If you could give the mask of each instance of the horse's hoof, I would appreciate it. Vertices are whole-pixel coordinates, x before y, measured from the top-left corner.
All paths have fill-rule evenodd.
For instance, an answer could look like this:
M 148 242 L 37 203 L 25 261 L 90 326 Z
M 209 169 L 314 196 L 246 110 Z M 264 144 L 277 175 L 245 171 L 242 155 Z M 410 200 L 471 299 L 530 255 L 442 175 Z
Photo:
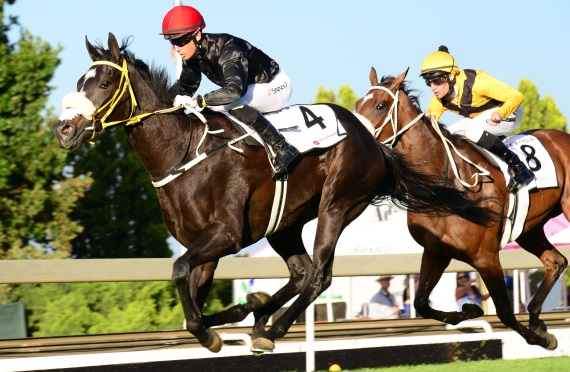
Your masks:
M 272 353 L 275 347 L 275 343 L 265 338 L 257 338 L 253 340 L 252 341 L 252 346 L 250 350 L 255 355 L 261 355 L 267 353 Z
M 554 350 L 557 348 L 558 344 L 557 340 L 555 336 L 549 333 L 546 334 L 548 340 L 548 344 L 545 347 L 545 349 L 550 350 Z
M 256 310 L 264 306 L 271 301 L 271 297 L 268 293 L 261 291 L 257 291 L 259 292 L 254 292 L 247 294 L 246 299 L 247 303 L 252 305 L 252 310 Z
M 484 315 L 484 311 L 481 307 L 476 304 L 469 303 L 465 303 L 462 307 L 462 311 L 465 315 L 465 320 L 470 319 L 472 319 L 480 317 Z
M 218 353 L 221 349 L 223 344 L 221 337 L 214 331 L 209 329 L 208 331 L 209 335 L 208 339 L 208 343 L 202 345 L 205 347 L 210 351 L 214 353 Z

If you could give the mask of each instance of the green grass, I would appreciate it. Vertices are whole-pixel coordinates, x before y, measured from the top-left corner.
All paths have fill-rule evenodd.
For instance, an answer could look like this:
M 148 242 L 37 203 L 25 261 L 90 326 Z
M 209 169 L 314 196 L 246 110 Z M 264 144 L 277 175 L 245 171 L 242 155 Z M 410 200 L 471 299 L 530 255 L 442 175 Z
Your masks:
M 565 371 L 570 371 L 570 357 L 553 357 L 549 358 L 522 359 L 516 360 L 487 360 L 466 362 L 460 361 L 452 363 L 440 364 L 390 367 L 382 368 L 349 370 L 353 372 L 406 372 L 410 371 L 419 372 L 482 372 L 508 372 L 512 371 L 521 372 Z

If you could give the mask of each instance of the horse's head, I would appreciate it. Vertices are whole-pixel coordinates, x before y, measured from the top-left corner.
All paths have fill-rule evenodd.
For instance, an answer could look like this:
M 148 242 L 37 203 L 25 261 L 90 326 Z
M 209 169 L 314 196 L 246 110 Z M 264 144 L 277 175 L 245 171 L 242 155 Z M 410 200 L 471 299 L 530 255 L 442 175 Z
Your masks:
M 408 69 L 396 78 L 391 77 L 383 78 L 381 83 L 378 80 L 376 70 L 372 66 L 369 77 L 372 86 L 366 95 L 356 102 L 356 112 L 369 120 L 375 129 L 375 136 L 384 139 L 396 133 L 397 129 L 398 92 L 407 74 Z M 392 121 L 392 125 L 387 129 L 383 128 Z
M 131 88 L 125 59 L 121 56 L 121 52 L 126 46 L 119 47 L 117 40 L 113 34 L 109 32 L 108 45 L 109 49 L 105 51 L 102 47 L 91 45 L 86 36 L 86 46 L 93 63 L 88 71 L 78 80 L 77 91 L 69 94 L 62 99 L 62 112 L 53 128 L 59 147 L 74 150 L 80 149 L 83 143 L 90 140 L 104 131 L 107 126 L 106 120 L 125 120 L 134 107 L 134 95 Z

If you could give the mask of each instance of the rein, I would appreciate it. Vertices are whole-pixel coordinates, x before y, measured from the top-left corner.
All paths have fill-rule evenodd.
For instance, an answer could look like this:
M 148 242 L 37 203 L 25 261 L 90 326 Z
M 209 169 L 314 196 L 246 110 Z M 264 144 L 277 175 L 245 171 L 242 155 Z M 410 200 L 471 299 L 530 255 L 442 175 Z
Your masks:
M 443 144 L 454 174 L 459 181 L 463 186 L 468 188 L 476 186 L 479 182 L 479 177 L 483 177 L 491 175 L 489 171 L 474 163 L 461 154 L 450 140 L 444 136 L 437 122 L 434 118 L 431 118 L 430 123 L 442 141 Z M 397 131 L 398 116 L 398 112 L 397 108 L 399 101 L 397 94 L 392 93 L 392 91 L 382 86 L 374 86 L 370 89 L 379 89 L 384 91 L 390 95 L 393 99 L 393 102 L 387 117 L 384 122 L 375 132 L 374 136 L 377 138 L 387 124 L 391 121 L 394 135 L 383 141 L 382 143 L 394 146 L 397 139 L 399 137 L 424 116 L 423 112 L 421 113 L 409 123 Z M 475 179 L 471 185 L 462 179 L 461 178 L 458 171 L 456 162 L 453 158 L 450 147 L 462 160 L 478 169 L 480 171 L 475 173 L 470 177 Z

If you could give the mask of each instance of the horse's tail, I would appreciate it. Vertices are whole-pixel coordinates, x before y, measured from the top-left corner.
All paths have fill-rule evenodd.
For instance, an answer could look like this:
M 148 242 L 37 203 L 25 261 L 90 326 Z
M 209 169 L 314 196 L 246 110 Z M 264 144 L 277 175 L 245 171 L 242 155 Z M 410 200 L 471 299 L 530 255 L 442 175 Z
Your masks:
M 468 192 L 454 187 L 450 179 L 445 177 L 426 174 L 417 170 L 401 155 L 383 145 L 381 145 L 392 179 L 384 184 L 380 193 L 371 204 L 377 205 L 387 200 L 399 207 L 415 213 L 428 214 L 456 215 L 481 226 L 487 226 L 501 219 L 501 214 L 481 205 L 481 204 L 496 199 L 491 197 L 482 197 L 473 200 L 469 196 Z

